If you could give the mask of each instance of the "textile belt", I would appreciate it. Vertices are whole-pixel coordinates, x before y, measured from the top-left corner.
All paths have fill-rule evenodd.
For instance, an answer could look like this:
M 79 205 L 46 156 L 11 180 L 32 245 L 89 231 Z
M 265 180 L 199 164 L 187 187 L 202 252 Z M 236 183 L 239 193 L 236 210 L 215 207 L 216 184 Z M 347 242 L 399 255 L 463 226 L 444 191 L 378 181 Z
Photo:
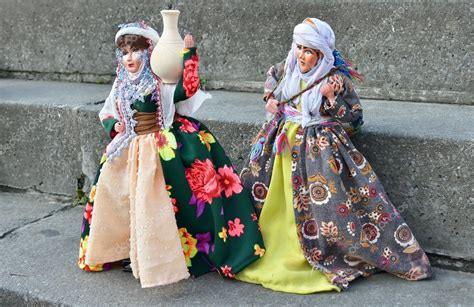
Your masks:
M 134 118 L 137 122 L 134 129 L 136 134 L 139 135 L 149 134 L 150 133 L 157 132 L 161 129 L 160 128 L 157 124 L 156 115 L 156 113 L 152 112 L 138 112 L 134 113 Z

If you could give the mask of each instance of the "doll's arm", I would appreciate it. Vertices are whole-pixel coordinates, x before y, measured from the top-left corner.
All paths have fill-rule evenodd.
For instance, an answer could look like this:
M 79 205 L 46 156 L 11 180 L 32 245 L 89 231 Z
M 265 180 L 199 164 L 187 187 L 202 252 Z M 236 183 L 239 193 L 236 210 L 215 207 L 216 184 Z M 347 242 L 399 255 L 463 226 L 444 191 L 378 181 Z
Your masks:
M 115 81 L 112 89 L 109 95 L 105 101 L 104 105 L 99 113 L 99 117 L 102 124 L 107 134 L 113 139 L 117 133 L 114 128 L 115 124 L 120 121 L 120 118 L 117 111 L 115 107 L 115 89 L 116 81 Z
M 191 97 L 199 90 L 200 86 L 200 80 L 198 71 L 199 65 L 198 53 L 193 41 L 192 36 L 188 35 L 185 38 L 185 47 L 183 50 L 183 70 L 182 75 L 177 85 L 175 90 L 173 99 L 175 103 L 185 100 Z
M 362 107 L 358 96 L 351 81 L 345 76 L 341 74 L 335 74 L 335 78 L 341 80 L 342 78 L 342 86 L 338 92 L 336 88 L 337 95 L 333 98 L 323 97 L 323 110 L 331 116 L 341 122 L 350 123 L 354 123 L 359 121 L 362 117 Z
M 276 64 L 269 69 L 267 73 L 267 78 L 264 85 L 264 93 L 263 100 L 267 102 L 269 98 L 275 98 L 272 92 L 273 92 L 283 74 L 284 68 L 284 61 L 281 62 Z

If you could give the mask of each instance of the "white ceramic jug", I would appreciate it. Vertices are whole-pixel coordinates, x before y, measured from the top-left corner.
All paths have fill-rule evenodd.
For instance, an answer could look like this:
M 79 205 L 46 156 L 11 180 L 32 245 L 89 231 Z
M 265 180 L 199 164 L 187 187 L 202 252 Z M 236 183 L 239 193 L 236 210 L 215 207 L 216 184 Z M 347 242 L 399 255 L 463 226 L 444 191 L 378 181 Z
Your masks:
M 161 12 L 163 19 L 163 33 L 159 40 L 157 45 L 154 49 L 151 56 L 150 63 L 153 72 L 160 77 L 163 83 L 177 83 L 181 77 L 182 71 L 182 53 L 184 46 L 184 42 L 178 31 L 178 19 L 180 12 L 179 10 L 162 10 Z

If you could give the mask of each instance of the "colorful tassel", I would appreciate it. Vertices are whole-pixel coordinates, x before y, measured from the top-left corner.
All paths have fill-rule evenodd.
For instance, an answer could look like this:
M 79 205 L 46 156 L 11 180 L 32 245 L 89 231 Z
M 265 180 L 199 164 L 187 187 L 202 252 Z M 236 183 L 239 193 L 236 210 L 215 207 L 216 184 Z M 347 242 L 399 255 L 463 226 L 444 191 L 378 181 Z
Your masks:
M 253 145 L 251 148 L 250 156 L 250 160 L 253 161 L 258 161 L 263 152 L 263 150 L 264 144 L 266 140 L 265 137 L 260 137 Z
M 339 70 L 345 75 L 352 80 L 353 79 L 357 80 L 358 81 L 363 81 L 364 77 L 364 76 L 355 70 L 351 61 L 343 57 L 339 50 L 335 49 L 333 52 L 333 55 L 335 59 L 334 62 L 334 66 L 337 66 L 342 65 L 342 66 Z
M 277 154 L 281 154 L 284 153 L 289 146 L 289 142 L 287 134 L 287 129 L 285 128 L 287 127 L 283 128 L 279 135 L 277 136 L 276 145 L 276 152 Z

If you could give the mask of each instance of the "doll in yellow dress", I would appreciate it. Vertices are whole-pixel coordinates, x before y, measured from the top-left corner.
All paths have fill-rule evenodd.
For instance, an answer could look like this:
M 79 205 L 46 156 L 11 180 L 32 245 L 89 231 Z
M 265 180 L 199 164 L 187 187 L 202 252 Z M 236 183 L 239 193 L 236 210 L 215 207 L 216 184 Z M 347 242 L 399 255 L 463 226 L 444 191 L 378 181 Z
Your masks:
M 360 276 L 367 276 L 382 270 L 408 280 L 420 280 L 431 276 L 430 262 L 408 226 L 388 198 L 380 181 L 367 160 L 353 145 L 342 125 L 350 122 L 355 129 L 362 123 L 362 107 L 351 80 L 356 74 L 335 48 L 335 34 L 328 24 L 316 18 L 308 18 L 294 28 L 292 47 L 285 62 L 277 64 L 270 69 L 265 87 L 266 109 L 275 115 L 267 122 L 254 139 L 248 163 L 241 173 L 242 183 L 252 192 L 252 199 L 257 212 L 266 249 L 266 255 L 249 266 L 235 277 L 240 280 L 259 284 L 275 290 L 296 293 L 307 293 L 345 289 L 351 281 Z

